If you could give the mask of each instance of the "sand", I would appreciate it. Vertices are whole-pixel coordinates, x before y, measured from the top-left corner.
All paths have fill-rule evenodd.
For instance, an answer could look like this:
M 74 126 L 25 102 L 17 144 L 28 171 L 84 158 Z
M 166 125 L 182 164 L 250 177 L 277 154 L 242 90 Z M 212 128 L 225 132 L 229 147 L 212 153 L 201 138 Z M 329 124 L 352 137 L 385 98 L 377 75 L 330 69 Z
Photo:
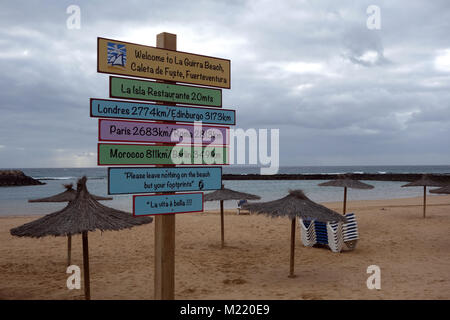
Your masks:
M 296 278 L 288 278 L 289 266 L 290 224 L 289 219 L 250 215 L 236 215 L 236 211 L 227 211 L 225 222 L 226 248 L 220 250 L 220 219 L 217 212 L 182 214 L 176 216 L 176 299 L 450 299 L 450 196 L 430 196 L 426 219 L 422 218 L 422 198 L 348 202 L 348 212 L 356 212 L 361 237 L 354 251 L 334 253 L 327 249 L 302 247 L 298 231 L 295 258 L 295 268 Z M 0 299 L 83 299 L 83 290 L 68 290 L 66 286 L 66 237 L 49 237 L 38 239 L 11 237 L 9 229 L 33 220 L 36 216 L 11 217 L 0 217 Z M 154 225 L 150 224 L 119 232 L 94 232 L 89 234 L 91 273 L 91 294 L 93 299 L 153 299 Z M 381 290 L 369 290 L 365 284 L 369 275 L 366 271 L 369 265 L 378 265 L 381 269 Z M 82 267 L 81 236 L 73 236 L 73 263 Z M 342 203 L 325 203 L 328 207 L 340 211 Z

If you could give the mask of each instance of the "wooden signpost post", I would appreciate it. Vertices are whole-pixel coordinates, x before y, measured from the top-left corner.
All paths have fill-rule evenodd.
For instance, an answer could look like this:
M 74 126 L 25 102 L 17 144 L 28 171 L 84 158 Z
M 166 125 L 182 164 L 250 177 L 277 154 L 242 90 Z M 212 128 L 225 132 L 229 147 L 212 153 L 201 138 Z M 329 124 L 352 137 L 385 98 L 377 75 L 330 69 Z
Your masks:
M 175 237 L 175 214 L 169 215 L 159 215 L 155 217 L 155 229 L 154 238 L 155 242 L 154 271 L 154 299 L 159 300 L 173 300 L 175 297 Z M 175 50 L 177 49 L 176 43 L 177 43 L 175 34 L 163 33 L 158 34 L 156 39 L 157 47 L 166 49 Z
M 109 143 L 98 143 L 98 165 L 151 165 L 155 167 L 112 167 L 108 169 L 108 194 L 154 193 L 133 196 L 133 212 L 134 216 L 155 215 L 154 300 L 174 300 L 175 276 L 175 213 L 196 212 L 203 211 L 203 191 L 221 189 L 222 168 L 200 166 L 228 164 L 229 127 L 219 125 L 235 125 L 235 110 L 222 109 L 222 88 L 230 89 L 230 60 L 177 51 L 176 34 L 160 33 L 156 37 L 157 46 L 153 47 L 98 37 L 97 72 L 152 79 L 157 81 L 141 80 L 110 76 L 110 98 L 151 101 L 156 103 L 90 98 L 90 117 L 105 118 L 99 120 L 99 140 Z M 177 82 L 195 85 L 181 85 Z M 195 165 L 178 167 L 174 165 Z

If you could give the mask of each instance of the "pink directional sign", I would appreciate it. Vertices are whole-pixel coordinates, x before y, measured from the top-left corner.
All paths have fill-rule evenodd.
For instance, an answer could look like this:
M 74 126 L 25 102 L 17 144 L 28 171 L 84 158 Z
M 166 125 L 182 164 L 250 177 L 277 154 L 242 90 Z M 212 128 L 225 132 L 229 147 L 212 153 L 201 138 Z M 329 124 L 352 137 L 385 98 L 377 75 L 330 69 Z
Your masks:
M 130 142 L 153 143 L 177 143 L 193 145 L 228 145 L 229 139 L 229 127 L 217 126 L 207 126 L 200 124 L 176 124 L 161 122 L 144 122 L 138 121 L 116 120 L 99 119 L 99 141 Z

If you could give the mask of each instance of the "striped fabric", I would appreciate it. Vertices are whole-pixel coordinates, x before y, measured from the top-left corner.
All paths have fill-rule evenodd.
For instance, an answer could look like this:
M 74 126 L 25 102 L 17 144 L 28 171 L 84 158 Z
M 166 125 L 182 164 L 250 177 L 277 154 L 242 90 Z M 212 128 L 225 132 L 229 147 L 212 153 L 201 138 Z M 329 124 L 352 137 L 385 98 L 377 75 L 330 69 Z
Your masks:
M 346 213 L 347 223 L 326 223 L 301 219 L 299 219 L 299 224 L 301 231 L 301 237 L 302 243 L 306 246 L 312 246 L 315 244 L 321 244 L 326 245 L 334 252 L 340 252 L 344 249 L 351 250 L 355 249 L 355 241 L 359 239 L 358 228 L 356 218 L 354 213 Z
M 316 235 L 314 225 L 315 224 L 310 222 L 312 221 L 299 219 L 299 224 L 301 231 L 301 239 L 304 246 L 313 246 L 316 242 Z

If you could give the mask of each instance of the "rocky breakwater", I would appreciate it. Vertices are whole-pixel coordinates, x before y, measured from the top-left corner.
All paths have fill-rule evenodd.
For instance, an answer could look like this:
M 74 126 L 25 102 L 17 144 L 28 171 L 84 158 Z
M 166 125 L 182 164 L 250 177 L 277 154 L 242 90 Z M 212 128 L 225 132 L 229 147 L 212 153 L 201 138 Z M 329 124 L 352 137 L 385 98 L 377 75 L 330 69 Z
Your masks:
M 0 187 L 5 186 L 19 186 L 38 185 L 42 185 L 46 183 L 44 183 L 31 177 L 25 175 L 22 171 L 18 170 L 0 170 Z
M 329 180 L 341 178 L 343 174 L 278 174 L 270 175 L 248 174 L 223 174 L 222 179 L 225 180 Z M 422 174 L 408 173 L 388 173 L 384 174 L 374 173 L 348 173 L 344 175 L 350 179 L 357 180 L 389 181 L 396 181 L 409 182 L 421 179 Z M 450 184 L 450 172 L 445 174 L 428 174 L 429 178 L 444 185 L 446 184 Z

